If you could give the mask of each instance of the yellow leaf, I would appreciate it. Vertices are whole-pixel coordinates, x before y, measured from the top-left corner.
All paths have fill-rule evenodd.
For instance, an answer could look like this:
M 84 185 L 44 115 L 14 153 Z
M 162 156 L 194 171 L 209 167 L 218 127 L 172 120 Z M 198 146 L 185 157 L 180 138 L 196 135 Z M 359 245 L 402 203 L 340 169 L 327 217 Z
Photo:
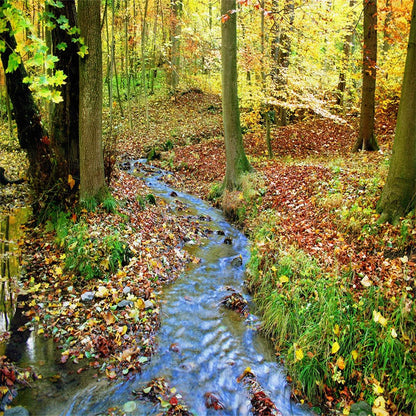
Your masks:
M 358 351 L 354 350 L 351 352 L 351 356 L 352 355 L 354 361 L 356 361 L 358 357 L 359 353 L 358 355 Z
M 343 411 L 343 415 L 348 416 L 350 413 L 350 407 L 348 406 L 346 407 L 344 407 Z
M 385 406 L 385 400 L 383 396 L 380 396 L 376 398 L 373 405 L 372 410 L 375 416 L 387 416 L 390 414 L 386 411 Z
M 374 322 L 379 323 L 383 326 L 385 327 L 387 324 L 387 319 L 382 316 L 380 312 L 373 310 L 373 318 Z
M 296 348 L 295 350 L 295 354 L 296 360 L 294 361 L 300 361 L 304 358 L 304 354 L 301 348 Z
M 289 278 L 285 275 L 281 275 L 279 279 L 281 283 L 285 283 L 289 282 Z
M 337 337 L 340 333 L 340 328 L 338 324 L 335 324 L 334 329 L 333 327 L 333 332 Z
M 334 354 L 338 352 L 340 348 L 340 344 L 339 346 L 338 342 L 334 342 L 332 345 L 331 353 Z
M 274 264 L 271 268 L 273 272 L 276 272 L 277 270 L 276 266 Z
M 391 334 L 392 338 L 397 338 L 397 333 L 395 329 L 396 328 L 391 328 Z
M 68 186 L 69 184 L 71 191 L 75 185 L 75 181 L 70 173 L 68 176 Z
M 340 370 L 344 370 L 345 368 L 345 362 L 342 356 L 340 356 L 337 360 L 336 364 L 337 366 Z
M 7 393 L 9 391 L 8 387 L 4 386 L 0 386 L 0 393 L 4 394 L 3 395 Z
M 373 390 L 374 394 L 379 395 L 381 395 L 384 391 L 384 390 L 378 382 L 376 381 L 373 385 Z
M 95 292 L 95 296 L 102 298 L 106 297 L 110 294 L 109 293 L 108 289 L 104 286 L 99 286 L 96 293 Z
M 44 333 L 44 329 L 43 328 L 39 328 L 37 332 L 38 335 L 40 335 Z
M 135 303 L 135 307 L 140 310 L 146 309 L 145 308 L 145 302 L 142 300 L 144 299 L 138 298 L 136 302 Z
M 58 267 L 55 267 L 55 274 L 58 276 L 62 275 L 63 272 L 61 267 L 60 266 L 56 266 Z
M 121 335 L 127 334 L 126 333 L 128 329 L 127 325 L 125 325 L 121 328 L 119 328 L 119 331 Z

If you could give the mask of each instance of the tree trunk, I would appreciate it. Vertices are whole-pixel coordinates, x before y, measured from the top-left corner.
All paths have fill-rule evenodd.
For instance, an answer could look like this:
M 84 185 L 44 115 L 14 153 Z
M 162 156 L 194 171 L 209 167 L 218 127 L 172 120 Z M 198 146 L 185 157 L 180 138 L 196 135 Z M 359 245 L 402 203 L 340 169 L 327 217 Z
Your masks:
M 80 30 L 88 49 L 88 54 L 80 60 L 80 111 L 79 116 L 80 128 L 79 132 L 80 138 L 80 196 L 82 200 L 98 197 L 105 186 L 102 141 L 102 48 L 101 41 L 100 0 L 78 0 L 79 24 Z
M 58 162 L 60 166 L 60 176 L 66 178 L 70 174 L 79 186 L 79 72 L 78 45 L 72 41 L 72 37 L 57 24 L 52 31 L 52 53 L 59 58 L 55 68 L 57 70 L 61 70 L 67 75 L 66 82 L 60 89 L 63 101 L 54 105 L 51 117 L 51 128 L 50 132 L 53 146 L 58 156 Z M 75 0 L 63 0 L 63 8 L 50 7 L 50 10 L 58 20 L 60 16 L 65 16 L 68 20 L 69 25 L 73 27 L 77 26 L 76 15 Z M 57 45 L 64 43 L 67 45 L 65 49 L 57 48 Z M 75 185 L 74 190 L 79 188 Z
M 361 150 L 375 151 L 379 149 L 375 136 L 375 99 L 376 77 L 377 49 L 377 0 L 363 0 L 364 8 L 364 33 L 363 56 L 363 78 L 360 123 L 359 135 L 353 149 L 354 152 Z
M 347 83 L 346 74 L 348 70 L 351 52 L 351 45 L 353 38 L 354 27 L 350 24 L 347 28 L 347 34 L 346 34 L 343 46 L 343 56 L 341 64 L 341 70 L 339 75 L 338 90 L 336 94 L 336 103 L 339 107 L 343 108 L 345 103 L 345 92 Z M 355 0 L 350 0 L 349 6 L 351 10 L 355 4 Z
M 226 154 L 226 172 L 224 181 L 224 185 L 227 190 L 232 191 L 239 188 L 241 184 L 241 174 L 252 169 L 245 154 L 243 144 L 240 122 L 237 83 L 237 38 L 236 13 L 232 12 L 236 9 L 236 0 L 221 0 L 221 15 L 230 17 L 221 24 L 222 40 L 221 50 L 222 66 L 222 100 L 224 131 Z
M 0 39 L 5 43 L 6 47 L 1 54 L 2 63 L 5 70 L 6 82 L 8 94 L 13 106 L 13 111 L 17 127 L 20 146 L 26 151 L 29 161 L 29 176 L 31 185 L 36 194 L 39 196 L 44 192 L 49 189 L 52 169 L 50 159 L 50 141 L 44 128 L 41 121 L 41 117 L 37 106 L 34 100 L 28 84 L 22 81 L 27 75 L 25 68 L 22 61 L 16 69 L 11 72 L 7 71 L 10 56 L 16 54 L 16 50 L 17 44 L 11 28 L 10 22 L 6 21 L 6 30 L 0 33 Z M 5 19 L 3 12 L 5 4 L 4 0 L 0 0 L 0 18 Z M 37 206 L 33 206 L 37 210 Z
M 180 18 L 181 20 L 182 6 L 182 0 L 171 0 L 171 59 L 170 80 L 170 84 L 171 92 L 174 93 L 177 91 L 179 83 L 180 59 L 180 47 L 181 25 Z
M 400 102 L 394 143 L 389 172 L 378 206 L 378 210 L 381 214 L 380 221 L 396 221 L 402 216 L 414 209 L 416 205 L 416 86 L 416 0 L 414 0 L 411 20 L 411 24 L 406 62 L 402 87 L 402 94 Z
M 274 62 L 274 67 L 272 70 L 272 77 L 275 87 L 277 98 L 283 101 L 287 101 L 287 72 L 289 65 L 289 60 L 291 45 L 291 39 L 288 33 L 291 28 L 282 28 L 275 25 L 274 28 L 274 38 L 272 42 L 272 49 L 271 51 Z M 285 0 L 284 7 L 284 14 L 289 17 L 289 23 L 292 27 L 294 20 L 294 4 L 293 0 Z M 288 124 L 288 113 L 285 107 L 281 106 L 279 109 L 279 123 L 282 127 Z M 274 1 L 273 10 L 278 10 L 278 4 Z

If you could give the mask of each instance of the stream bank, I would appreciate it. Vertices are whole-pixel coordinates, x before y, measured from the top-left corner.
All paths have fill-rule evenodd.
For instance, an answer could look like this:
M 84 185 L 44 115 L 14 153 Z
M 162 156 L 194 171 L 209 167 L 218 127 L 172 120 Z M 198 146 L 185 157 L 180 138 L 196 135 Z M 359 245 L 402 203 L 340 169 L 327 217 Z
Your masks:
M 18 398 L 36 415 L 60 414 L 64 415 L 107 414 L 108 409 L 121 409 L 124 404 L 134 401 L 138 404 L 132 414 L 143 415 L 159 414 L 163 408 L 147 401 L 138 400 L 131 392 L 145 389 L 150 380 L 160 377 L 165 378 L 194 414 L 203 415 L 213 414 L 214 410 L 207 407 L 204 397 L 211 393 L 219 397 L 224 405 L 223 415 L 250 415 L 250 400 L 245 386 L 237 380 L 248 366 L 280 410 L 286 415 L 307 414 L 290 400 L 290 388 L 286 381 L 284 369 L 277 364 L 272 346 L 257 333 L 257 319 L 251 314 L 245 320 L 239 315 L 220 306 L 221 300 L 233 291 L 243 292 L 244 263 L 248 260 L 248 241 L 240 232 L 228 224 L 219 212 L 197 198 L 173 190 L 160 181 L 163 172 L 153 170 L 150 176 L 139 174 L 140 178 L 135 182 L 146 182 L 146 186 L 151 190 L 158 205 L 163 205 L 165 225 L 174 216 L 179 216 L 179 224 L 187 223 L 189 228 L 180 245 L 192 261 L 176 282 L 164 288 L 160 295 L 161 307 L 161 328 L 157 335 L 157 353 L 152 356 L 150 363 L 141 366 L 141 373 L 128 372 L 128 378 L 115 377 L 111 382 L 100 376 L 91 384 L 91 375 L 85 371 L 85 365 L 73 372 L 75 394 L 62 396 L 66 389 L 65 383 L 52 375 L 47 376 L 63 388 L 60 392 L 56 385 L 54 391 L 35 392 L 32 388 Z M 44 342 L 40 329 L 46 332 L 48 328 L 44 325 L 37 328 L 34 355 L 27 354 L 25 363 L 39 367 L 39 350 L 49 350 L 50 341 Z M 54 367 L 67 366 L 72 358 L 63 364 L 61 352 L 61 362 L 50 357 Z M 102 369 L 108 380 L 115 371 L 108 367 Z M 77 296 L 72 293 L 72 303 L 78 304 Z M 104 304 L 94 302 L 92 306 L 100 305 L 103 313 Z M 110 282 L 107 286 L 111 293 Z M 48 298 L 42 298 L 44 304 Z M 43 395 L 45 400 L 38 400 Z M 53 397 L 60 397 L 59 402 Z

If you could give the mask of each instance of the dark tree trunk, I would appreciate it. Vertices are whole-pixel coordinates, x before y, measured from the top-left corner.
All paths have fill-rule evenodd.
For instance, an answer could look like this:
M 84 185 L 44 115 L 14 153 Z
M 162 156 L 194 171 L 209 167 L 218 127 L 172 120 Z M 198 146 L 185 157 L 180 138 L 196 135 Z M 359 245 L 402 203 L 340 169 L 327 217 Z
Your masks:
M 378 206 L 378 210 L 381 214 L 381 221 L 389 221 L 394 222 L 412 210 L 416 207 L 416 0 L 414 0 L 406 62 L 402 87 L 402 94 L 400 102 L 395 136 L 389 172 Z
M 251 171 L 251 167 L 245 154 L 243 144 L 240 122 L 237 83 L 237 40 L 236 13 L 231 11 L 236 10 L 236 0 L 221 0 L 221 14 L 229 16 L 228 20 L 224 21 L 221 26 L 222 30 L 222 44 L 221 48 L 222 68 L 222 98 L 223 114 L 224 132 L 226 152 L 226 172 L 224 182 L 225 188 L 230 191 L 237 189 L 241 186 L 241 176 L 243 172 Z
M 363 56 L 363 79 L 360 124 L 359 135 L 352 151 L 366 150 L 371 151 L 379 149 L 375 136 L 375 100 L 376 78 L 377 48 L 377 0 L 363 0 L 364 10 L 364 33 Z
M 41 121 L 41 117 L 37 106 L 34 100 L 28 84 L 23 82 L 27 74 L 24 66 L 22 62 L 13 72 L 7 72 L 9 58 L 15 51 L 17 46 L 16 39 L 12 33 L 11 24 L 7 21 L 6 26 L 6 30 L 0 34 L 0 39 L 4 41 L 6 47 L 5 51 L 1 52 L 1 60 L 6 72 L 6 83 L 9 96 L 13 106 L 13 112 L 17 127 L 20 146 L 26 151 L 29 161 L 29 172 L 30 182 L 36 194 L 39 195 L 49 188 L 51 177 L 50 146 L 49 148 L 50 141 L 44 128 Z M 0 18 L 5 19 L 2 9 L 4 6 L 4 0 L 0 0 Z
M 61 70 L 67 75 L 66 82 L 60 89 L 63 101 L 54 105 L 51 117 L 51 122 L 50 133 L 53 145 L 56 151 L 60 167 L 61 177 L 68 177 L 69 173 L 75 180 L 77 185 L 79 184 L 79 66 L 78 47 L 70 35 L 57 24 L 52 31 L 52 53 L 59 58 L 55 68 L 57 70 Z M 61 15 L 66 17 L 70 26 L 73 27 L 77 25 L 76 16 L 75 0 L 63 0 L 63 8 L 50 7 L 50 10 L 57 20 Z M 63 50 L 57 48 L 57 45 L 64 43 L 68 46 Z M 79 186 L 74 186 L 74 191 Z

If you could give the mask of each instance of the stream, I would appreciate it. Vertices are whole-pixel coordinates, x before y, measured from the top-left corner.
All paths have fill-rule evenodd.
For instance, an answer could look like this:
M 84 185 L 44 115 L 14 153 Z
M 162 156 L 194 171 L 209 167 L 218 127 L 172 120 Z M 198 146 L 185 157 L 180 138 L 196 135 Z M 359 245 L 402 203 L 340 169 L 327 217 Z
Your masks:
M 83 376 L 82 381 L 63 383 L 61 390 L 57 389 L 47 399 L 40 403 L 23 394 L 18 401 L 30 410 L 32 415 L 68 416 L 73 415 L 85 416 L 106 415 L 109 408 L 116 407 L 121 408 L 125 402 L 136 401 L 137 407 L 128 415 L 160 415 L 163 411 L 160 405 L 139 399 L 131 393 L 144 388 L 149 381 L 157 377 L 164 377 L 183 399 L 190 412 L 197 416 L 212 415 L 250 415 L 251 406 L 246 386 L 236 380 L 248 366 L 283 415 L 306 415 L 310 413 L 290 399 L 290 387 L 287 383 L 284 367 L 276 361 L 272 346 L 256 329 L 259 323 L 257 318 L 251 314 L 246 318 L 221 306 L 221 301 L 233 292 L 244 293 L 244 269 L 249 256 L 249 242 L 243 234 L 225 220 L 221 212 L 196 197 L 173 190 L 161 180 L 166 173 L 157 169 L 150 169 L 147 164 L 146 171 L 134 172 L 139 180 L 144 180 L 154 194 L 164 199 L 170 209 L 178 215 L 195 217 L 207 236 L 198 245 L 189 240 L 184 247 L 202 261 L 197 264 L 190 265 L 184 275 L 172 284 L 164 288 L 161 298 L 161 326 L 158 336 L 158 351 L 144 367 L 142 372 L 129 379 L 116 382 L 94 381 Z M 26 354 L 22 360 L 23 364 L 31 364 L 42 356 L 44 361 L 54 361 L 52 347 L 44 343 L 39 343 L 33 335 L 29 341 Z M 207 409 L 204 398 L 205 393 L 212 393 L 219 397 L 224 406 L 223 410 Z M 243 261 L 232 261 L 240 256 Z M 142 167 L 141 160 L 135 164 Z M 249 295 L 243 296 L 250 302 Z

